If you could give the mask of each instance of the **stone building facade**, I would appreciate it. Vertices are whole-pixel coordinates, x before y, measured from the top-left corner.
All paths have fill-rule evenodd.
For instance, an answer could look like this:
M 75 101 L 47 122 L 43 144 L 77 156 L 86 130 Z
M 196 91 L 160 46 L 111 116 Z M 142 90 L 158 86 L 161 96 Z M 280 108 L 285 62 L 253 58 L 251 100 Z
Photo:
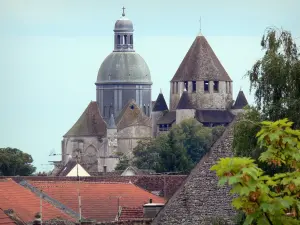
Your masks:
M 233 120 L 235 115 L 248 103 L 242 91 L 240 91 L 237 101 L 233 105 L 232 90 L 232 81 L 207 41 L 203 35 L 198 34 L 171 81 L 169 109 L 161 92 L 155 101 L 151 101 L 151 89 L 152 83 L 150 71 L 144 59 L 134 50 L 134 31 L 132 21 L 125 17 L 124 8 L 122 17 L 116 21 L 114 28 L 114 49 L 104 60 L 99 69 L 96 82 L 96 101 L 91 102 L 78 120 L 64 136 L 62 142 L 62 161 L 56 163 L 56 171 L 61 171 L 71 159 L 79 161 L 89 173 L 100 172 L 112 172 L 118 163 L 121 152 L 131 158 L 133 150 L 139 141 L 155 137 L 162 132 L 166 132 L 175 124 L 179 124 L 183 119 L 194 118 L 205 126 L 227 125 Z

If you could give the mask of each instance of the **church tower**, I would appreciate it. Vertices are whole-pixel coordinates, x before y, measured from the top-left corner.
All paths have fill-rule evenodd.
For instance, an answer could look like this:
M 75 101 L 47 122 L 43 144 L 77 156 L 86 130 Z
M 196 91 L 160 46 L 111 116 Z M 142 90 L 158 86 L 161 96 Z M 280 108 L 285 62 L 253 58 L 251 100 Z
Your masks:
M 123 7 L 122 17 L 116 21 L 114 28 L 114 50 L 105 59 L 100 67 L 96 83 L 96 97 L 100 112 L 105 121 L 108 122 L 110 115 L 114 114 L 116 119 L 123 108 L 130 100 L 134 100 L 147 116 L 150 116 L 151 110 L 151 90 L 152 82 L 149 68 L 144 60 L 134 49 L 134 30 L 132 21 L 125 17 L 125 8 Z

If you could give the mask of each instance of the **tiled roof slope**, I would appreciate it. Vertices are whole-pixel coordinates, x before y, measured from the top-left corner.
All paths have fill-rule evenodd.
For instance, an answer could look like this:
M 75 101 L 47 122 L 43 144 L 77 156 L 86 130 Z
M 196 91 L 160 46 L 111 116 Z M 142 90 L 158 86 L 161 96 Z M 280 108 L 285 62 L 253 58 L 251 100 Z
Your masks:
M 152 111 L 163 111 L 168 110 L 168 108 L 164 97 L 162 93 L 160 93 L 157 98 L 157 100 L 156 100 L 154 105 Z
M 241 109 L 248 105 L 248 102 L 245 96 L 243 91 L 241 89 L 239 92 L 236 100 L 233 107 L 235 109 Z
M 16 225 L 16 224 L 10 217 L 6 215 L 2 209 L 0 207 L 0 225 Z
M 164 207 L 159 213 L 152 223 L 154 225 L 183 225 L 206 224 L 212 224 L 212 219 L 217 219 L 217 217 L 224 219 L 230 224 L 233 224 L 232 220 L 236 213 L 231 204 L 233 197 L 228 186 L 218 186 L 218 179 L 214 171 L 209 170 L 221 158 L 233 156 L 232 150 L 233 132 L 234 125 L 238 119 L 237 116 L 234 121 L 227 127 L 223 134 L 214 144 L 208 153 L 205 155 L 191 172 L 187 179 L 170 199 Z
M 195 108 L 192 103 L 190 98 L 189 97 L 188 92 L 185 90 L 182 95 L 178 103 L 177 108 L 178 109 L 193 109 Z
M 231 123 L 234 118 L 234 116 L 230 111 L 226 110 L 197 110 L 196 113 L 196 118 L 199 122 L 204 123 Z
M 39 212 L 40 208 L 40 200 L 35 194 L 11 180 L 12 179 L 2 179 L 0 182 L 0 208 L 4 210 L 11 209 L 16 212 L 21 219 L 26 222 L 30 222 L 34 220 L 35 214 Z M 50 204 L 50 203 L 43 201 L 43 219 L 47 220 L 59 217 L 70 220 L 74 220 L 72 218 Z
M 158 125 L 163 124 L 173 124 L 171 123 L 175 122 L 176 118 L 176 111 L 170 111 L 166 113 L 165 113 L 157 122 Z
M 172 82 L 176 81 L 207 80 L 228 81 L 232 81 L 222 65 L 209 44 L 204 36 L 197 36 L 189 50 L 185 56 L 177 71 L 173 77 Z
M 95 219 L 98 221 L 112 221 L 116 218 L 118 210 L 118 197 L 119 199 L 119 206 L 124 207 L 141 207 L 151 199 L 155 202 L 159 203 L 163 203 L 166 201 L 162 198 L 154 195 L 130 183 L 102 183 L 80 182 L 79 187 L 77 182 L 53 182 L 31 181 L 30 183 L 34 186 L 43 190 L 47 194 L 78 213 L 78 207 L 77 186 L 80 190 L 83 217 L 90 219 Z
M 123 108 L 116 119 L 116 122 L 118 130 L 121 130 L 127 127 L 132 126 L 146 126 L 150 127 L 152 126 L 151 122 L 151 118 L 150 118 L 144 114 L 137 104 L 136 104 L 134 100 L 130 100 Z
M 64 136 L 64 137 L 83 136 L 106 136 L 106 124 L 100 114 L 98 106 L 96 102 L 95 101 L 91 101 L 90 103 L 83 113 L 77 121 L 73 126 Z
M 123 207 L 121 211 L 121 214 L 119 220 L 128 220 L 140 218 L 143 218 L 143 207 L 132 208 L 128 207 Z

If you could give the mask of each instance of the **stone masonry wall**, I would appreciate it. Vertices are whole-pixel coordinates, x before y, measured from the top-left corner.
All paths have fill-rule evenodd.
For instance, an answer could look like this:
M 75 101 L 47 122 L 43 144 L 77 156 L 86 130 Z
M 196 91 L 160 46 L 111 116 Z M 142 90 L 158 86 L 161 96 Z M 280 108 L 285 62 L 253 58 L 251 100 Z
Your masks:
M 232 219 L 236 214 L 231 205 L 232 197 L 229 193 L 230 190 L 228 186 L 221 187 L 217 186 L 218 180 L 214 172 L 210 171 L 211 166 L 215 164 L 219 158 L 228 157 L 232 156 L 233 127 L 236 121 L 236 118 L 227 128 L 221 137 L 212 147 L 209 153 L 201 159 L 201 160 L 192 171 L 186 180 L 171 198 L 152 223 L 154 225 L 200 225 L 212 224 L 211 219 L 221 218 L 224 219 L 230 223 L 232 223 Z

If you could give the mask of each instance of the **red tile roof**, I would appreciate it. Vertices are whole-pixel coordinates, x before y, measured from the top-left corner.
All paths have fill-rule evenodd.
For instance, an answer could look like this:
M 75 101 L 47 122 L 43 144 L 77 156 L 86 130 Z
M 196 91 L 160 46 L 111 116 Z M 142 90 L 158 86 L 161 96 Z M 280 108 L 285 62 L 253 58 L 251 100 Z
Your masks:
M 72 181 L 29 181 L 32 185 L 43 190 L 47 194 L 78 213 L 78 202 L 77 187 L 80 188 L 82 216 L 89 219 L 95 219 L 98 221 L 114 221 L 118 213 L 118 197 L 119 199 L 119 206 L 124 207 L 141 207 L 151 199 L 152 199 L 154 203 L 165 203 L 165 199 L 150 193 L 138 187 L 131 183 L 112 183 L 90 182 L 80 182 L 80 183 Z
M 33 193 L 29 190 L 23 187 L 10 179 L 2 179 L 0 182 L 0 208 L 4 210 L 11 209 L 18 214 L 18 215 L 23 221 L 30 222 L 34 220 L 35 215 L 40 209 L 40 199 Z M 70 220 L 75 221 L 71 217 L 67 215 L 63 212 L 47 202 L 43 201 L 43 219 L 46 220 L 59 217 Z
M 123 207 L 121 211 L 121 214 L 119 220 L 130 220 L 139 218 L 143 218 L 143 209 L 142 207 L 134 208 L 127 207 Z
M 8 216 L 4 213 L 2 209 L 0 209 L 0 225 L 15 225 L 16 223 Z

